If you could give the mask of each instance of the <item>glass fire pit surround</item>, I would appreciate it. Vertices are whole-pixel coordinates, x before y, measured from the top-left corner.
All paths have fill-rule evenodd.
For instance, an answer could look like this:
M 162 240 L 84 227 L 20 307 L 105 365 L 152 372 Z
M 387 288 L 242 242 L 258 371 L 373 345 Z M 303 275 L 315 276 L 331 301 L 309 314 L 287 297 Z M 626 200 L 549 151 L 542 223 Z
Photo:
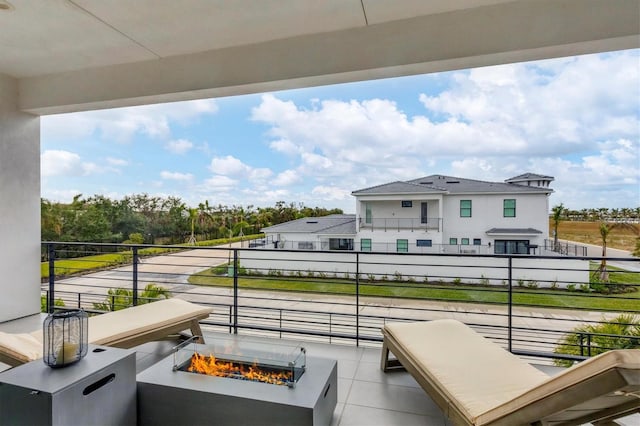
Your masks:
M 173 370 L 236 379 L 261 382 L 270 384 L 283 385 L 293 388 L 304 372 L 306 367 L 306 349 L 299 345 L 288 345 L 266 346 L 261 343 L 244 341 L 240 343 L 234 339 L 216 339 L 215 343 L 204 346 L 199 346 L 194 343 L 195 337 L 174 348 L 174 355 Z
M 283 344 L 277 340 L 274 345 L 264 340 L 251 340 L 243 336 L 216 336 L 209 339 L 213 344 L 199 344 L 188 342 L 177 347 L 174 353 L 137 375 L 138 413 L 138 425 L 213 424 L 259 424 L 264 426 L 305 425 L 330 425 L 337 402 L 337 360 L 309 356 L 302 346 Z M 276 383 L 248 378 L 235 373 L 210 375 L 188 371 L 194 357 L 199 359 L 210 356 L 226 365 L 232 363 L 250 370 L 255 368 L 292 374 L 293 382 Z

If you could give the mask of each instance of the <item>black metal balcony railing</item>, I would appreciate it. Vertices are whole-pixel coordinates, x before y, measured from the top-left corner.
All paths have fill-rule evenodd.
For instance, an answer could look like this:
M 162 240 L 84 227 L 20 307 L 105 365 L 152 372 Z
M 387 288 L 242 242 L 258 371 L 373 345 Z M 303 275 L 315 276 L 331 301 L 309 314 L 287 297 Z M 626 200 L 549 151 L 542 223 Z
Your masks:
M 441 232 L 441 228 L 442 218 L 372 218 L 368 219 L 360 217 L 359 224 L 360 229 L 365 229 L 385 231 L 426 231 L 430 230 L 434 231 Z
M 608 259 L 611 283 L 599 283 L 594 279 L 562 282 L 565 290 L 558 290 L 559 283 L 548 277 L 557 274 L 581 273 L 589 278 L 601 259 L 506 255 L 438 255 L 270 250 L 235 248 L 170 246 L 135 246 L 99 244 L 42 243 L 49 274 L 42 286 L 48 309 L 54 309 L 56 302 L 94 312 L 144 302 L 143 297 L 154 297 L 143 290 L 151 283 L 170 290 L 171 295 L 215 308 L 203 325 L 212 329 L 312 339 L 361 345 L 375 345 L 381 341 L 380 329 L 387 321 L 412 321 L 456 317 L 516 354 L 542 358 L 581 359 L 602 348 L 603 343 L 584 327 L 609 323 L 621 313 L 640 315 L 640 260 L 624 258 Z M 552 352 L 566 335 L 574 335 L 575 352 L 563 355 Z M 639 344 L 637 337 L 615 336 L 632 346 Z M 593 289 L 611 290 L 610 294 L 595 293 Z M 192 280 L 209 281 L 206 285 L 195 285 Z M 532 259 L 540 260 L 538 266 L 527 263 Z M 410 273 L 426 269 L 433 274 Z M 107 251 L 112 255 L 90 257 Z M 614 293 L 622 290 L 637 290 L 629 293 Z M 527 280 L 521 278 L 526 272 L 531 278 Z M 89 271 L 85 269 L 88 262 L 93 262 Z M 130 291 L 115 291 L 119 287 Z

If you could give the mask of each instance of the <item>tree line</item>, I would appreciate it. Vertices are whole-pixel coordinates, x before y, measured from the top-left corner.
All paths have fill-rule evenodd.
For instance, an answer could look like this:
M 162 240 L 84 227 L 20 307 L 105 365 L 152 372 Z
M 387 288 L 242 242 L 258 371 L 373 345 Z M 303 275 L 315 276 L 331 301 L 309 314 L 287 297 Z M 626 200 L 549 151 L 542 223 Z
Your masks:
M 344 213 L 340 209 L 312 208 L 300 203 L 278 201 L 273 207 L 237 206 L 212 205 L 207 200 L 195 207 L 189 206 L 178 197 L 163 197 L 138 194 L 127 196 L 119 200 L 114 200 L 102 195 L 85 198 L 80 194 L 74 197 L 71 203 L 52 202 L 46 199 L 41 199 L 41 237 L 43 241 L 164 244 L 179 244 L 194 240 L 207 240 L 259 233 L 262 228 L 300 218 Z
M 579 210 L 575 210 L 563 207 L 561 215 L 561 220 L 576 221 L 591 221 L 595 222 L 599 221 L 610 222 L 636 222 L 640 221 L 640 207 L 630 208 L 587 208 Z M 553 210 L 550 214 L 552 218 L 554 214 Z

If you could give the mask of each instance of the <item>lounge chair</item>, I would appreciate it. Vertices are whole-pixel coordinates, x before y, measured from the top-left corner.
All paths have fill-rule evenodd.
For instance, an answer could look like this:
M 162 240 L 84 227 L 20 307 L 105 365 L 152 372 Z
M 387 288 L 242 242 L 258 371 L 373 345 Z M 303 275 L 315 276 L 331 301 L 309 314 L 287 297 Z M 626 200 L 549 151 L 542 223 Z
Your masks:
M 483 337 L 464 324 L 454 320 L 437 320 L 429 322 L 409 323 L 391 323 L 384 326 L 381 367 L 385 372 L 400 364 L 411 374 L 454 425 L 578 425 L 591 422 L 601 425 L 612 424 L 614 419 L 640 411 L 640 350 L 635 349 L 610 351 L 580 363 L 556 375 L 550 377 L 495 343 Z M 395 355 L 395 360 L 389 360 L 389 351 Z
M 208 317 L 213 308 L 201 306 L 179 299 L 172 298 L 104 314 L 90 317 L 88 324 L 88 342 L 92 344 L 122 348 L 130 348 L 148 342 L 157 340 L 190 329 L 193 336 L 202 336 L 199 321 Z M 15 366 L 41 358 L 43 354 L 42 330 L 38 330 L 31 333 L 8 333 L 0 332 L 0 362 Z

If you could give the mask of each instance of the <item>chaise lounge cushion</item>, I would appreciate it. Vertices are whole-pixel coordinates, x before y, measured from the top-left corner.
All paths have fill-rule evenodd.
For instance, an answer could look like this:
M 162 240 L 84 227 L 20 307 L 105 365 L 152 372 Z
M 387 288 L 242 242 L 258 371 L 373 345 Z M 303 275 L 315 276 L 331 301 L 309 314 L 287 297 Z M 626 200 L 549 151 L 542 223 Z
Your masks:
M 385 325 L 385 331 L 392 339 L 401 342 L 406 355 L 432 383 L 437 383 L 443 398 L 470 419 L 475 418 L 488 410 L 506 402 L 548 379 L 547 375 L 516 356 L 490 341 L 458 321 L 445 319 L 431 322 L 401 323 L 392 323 Z
M 10 333 L 0 332 L 0 356 L 0 361 L 3 361 L 12 359 L 16 360 L 20 363 L 26 363 L 42 357 L 42 350 L 43 348 L 42 341 L 27 333 Z
M 104 314 L 90 317 L 88 324 L 88 342 L 97 345 L 124 347 L 131 347 L 191 328 L 199 330 L 198 321 L 207 317 L 212 312 L 212 308 L 195 304 L 179 299 L 168 299 Z M 41 329 L 30 333 L 13 334 L 0 332 L 0 360 L 9 361 L 14 365 L 31 361 L 42 357 L 43 343 L 43 333 Z
M 386 371 L 395 364 L 388 359 L 389 352 L 394 353 L 399 361 L 431 397 L 453 424 L 474 426 L 553 425 L 579 425 L 588 423 L 609 424 L 611 420 L 637 412 L 640 408 L 640 349 L 612 350 L 580 363 L 556 375 L 549 377 L 492 341 L 481 336 L 464 324 L 453 320 L 436 320 L 430 322 L 386 324 L 382 331 L 384 336 L 381 367 Z

